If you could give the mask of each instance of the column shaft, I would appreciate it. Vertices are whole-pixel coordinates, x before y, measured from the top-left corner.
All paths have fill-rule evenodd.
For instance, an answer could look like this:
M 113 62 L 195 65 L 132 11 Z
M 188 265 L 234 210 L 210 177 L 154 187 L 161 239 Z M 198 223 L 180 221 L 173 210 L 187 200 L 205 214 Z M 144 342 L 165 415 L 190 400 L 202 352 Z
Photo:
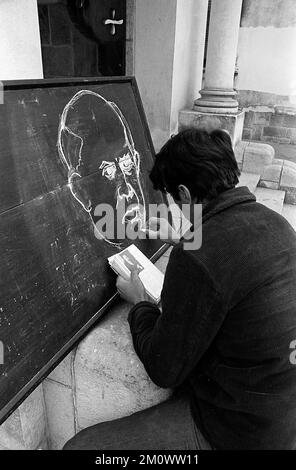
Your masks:
M 204 88 L 200 92 L 201 98 L 195 101 L 195 109 L 201 112 L 224 113 L 236 113 L 238 110 L 238 103 L 235 98 L 236 93 L 233 88 L 233 83 L 238 42 L 242 0 L 212 0 L 211 14 L 210 18 L 208 42 L 207 57 Z

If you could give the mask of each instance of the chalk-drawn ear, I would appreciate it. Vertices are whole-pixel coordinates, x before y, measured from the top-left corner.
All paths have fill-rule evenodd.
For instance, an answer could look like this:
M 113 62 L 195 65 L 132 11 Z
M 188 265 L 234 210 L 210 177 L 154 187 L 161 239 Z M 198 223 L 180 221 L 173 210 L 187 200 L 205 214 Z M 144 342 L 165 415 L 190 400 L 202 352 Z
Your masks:
M 81 154 L 83 145 L 83 139 L 72 131 L 66 126 L 59 129 L 58 148 L 60 157 L 63 162 L 68 169 L 72 168 L 76 168 L 80 165 L 82 156 Z
M 74 170 L 70 168 L 68 177 L 69 185 L 70 189 L 73 196 L 80 204 L 86 212 L 90 213 L 91 209 L 91 202 L 89 198 L 89 195 L 83 183 L 83 180 L 81 179 L 81 175 Z

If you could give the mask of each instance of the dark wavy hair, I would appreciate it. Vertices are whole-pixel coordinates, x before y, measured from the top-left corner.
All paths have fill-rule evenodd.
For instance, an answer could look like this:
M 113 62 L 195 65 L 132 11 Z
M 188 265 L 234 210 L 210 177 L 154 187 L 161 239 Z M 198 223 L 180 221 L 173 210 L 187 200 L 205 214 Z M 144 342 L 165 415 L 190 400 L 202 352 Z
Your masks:
M 187 186 L 193 198 L 197 198 L 197 202 L 213 199 L 223 192 L 236 186 L 240 173 L 232 147 L 231 139 L 229 135 L 226 131 L 219 129 L 209 131 L 201 129 L 187 129 L 170 138 L 157 155 L 154 166 L 150 174 L 150 178 L 153 184 L 155 190 L 170 193 L 177 201 L 179 198 L 179 193 L 178 188 L 180 184 Z

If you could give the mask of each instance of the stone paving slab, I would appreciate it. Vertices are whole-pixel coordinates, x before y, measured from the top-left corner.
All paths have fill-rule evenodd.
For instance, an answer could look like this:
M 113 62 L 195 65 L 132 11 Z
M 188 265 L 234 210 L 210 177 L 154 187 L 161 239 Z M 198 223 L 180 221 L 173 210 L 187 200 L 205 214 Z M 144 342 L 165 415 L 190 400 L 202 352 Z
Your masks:
M 260 175 L 253 173 L 242 172 L 239 179 L 239 183 L 238 183 L 237 187 L 247 186 L 249 188 L 250 192 L 254 193 L 260 179 Z
M 280 186 L 295 188 L 296 186 L 296 164 L 293 162 L 289 162 L 291 161 L 284 160 L 284 162 L 280 180 Z
M 269 165 L 265 167 L 261 176 L 261 180 L 267 182 L 274 182 L 278 184 L 279 184 L 283 167 L 284 161 L 280 159 L 274 159 L 271 165 Z M 277 189 L 279 188 L 274 188 Z
M 263 174 L 262 173 L 265 167 L 271 164 L 274 158 L 274 149 L 270 145 L 262 143 L 260 144 L 253 142 L 249 142 L 249 145 L 245 149 L 243 157 L 243 163 L 242 167 L 244 172 L 259 174 Z
M 257 201 L 258 202 L 262 204 L 280 214 L 282 213 L 285 196 L 285 192 L 284 191 L 268 189 L 264 188 L 257 188 L 255 192 L 255 194 Z
M 242 140 L 235 146 L 234 151 L 236 159 L 238 163 L 238 164 L 242 164 L 244 159 L 244 155 L 246 148 L 249 144 L 251 142 Z
M 43 386 L 39 385 L 13 413 L 9 417 L 0 427 L 0 451 L 2 447 L 11 450 L 33 450 L 38 448 L 41 441 L 46 442 L 46 430 L 47 422 L 46 413 L 44 405 L 43 392 Z

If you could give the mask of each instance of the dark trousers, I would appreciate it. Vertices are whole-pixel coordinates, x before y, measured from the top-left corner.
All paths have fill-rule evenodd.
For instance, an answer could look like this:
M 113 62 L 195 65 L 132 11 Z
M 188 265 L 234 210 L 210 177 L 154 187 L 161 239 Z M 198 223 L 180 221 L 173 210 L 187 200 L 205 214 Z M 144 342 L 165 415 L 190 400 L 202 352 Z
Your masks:
M 66 443 L 63 450 L 181 450 L 189 450 L 212 449 L 195 424 L 190 409 L 188 398 L 183 396 L 178 396 L 143 411 L 138 412 L 126 417 L 112 421 L 98 424 L 85 429 L 79 433 Z

